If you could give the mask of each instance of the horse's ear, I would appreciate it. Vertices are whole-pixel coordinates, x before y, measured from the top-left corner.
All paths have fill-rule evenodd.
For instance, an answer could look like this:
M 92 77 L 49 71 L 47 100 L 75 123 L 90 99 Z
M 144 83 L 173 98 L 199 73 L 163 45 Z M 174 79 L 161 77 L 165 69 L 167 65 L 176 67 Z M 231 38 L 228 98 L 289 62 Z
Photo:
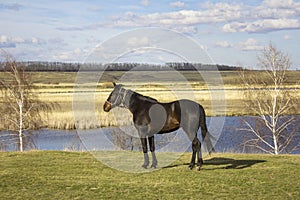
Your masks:
M 112 82 L 114 87 L 116 86 L 116 83 L 114 82 Z

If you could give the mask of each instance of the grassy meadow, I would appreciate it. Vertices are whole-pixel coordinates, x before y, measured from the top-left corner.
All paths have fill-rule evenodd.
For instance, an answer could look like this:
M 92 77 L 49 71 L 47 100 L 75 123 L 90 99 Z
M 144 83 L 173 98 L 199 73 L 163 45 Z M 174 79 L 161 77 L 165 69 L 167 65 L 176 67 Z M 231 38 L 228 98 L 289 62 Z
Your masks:
M 0 193 L 1 199 L 69 199 L 279 199 L 299 199 L 300 193 L 300 184 L 299 180 L 300 174 L 300 155 L 282 155 L 278 156 L 242 154 L 215 154 L 204 159 L 204 165 L 200 171 L 187 169 L 190 158 L 190 153 L 186 153 L 179 159 L 168 167 L 152 171 L 148 169 L 143 171 L 146 173 L 126 173 L 107 167 L 95 159 L 91 154 L 81 152 L 29 151 L 24 153 L 12 152 L 0 152 Z
M 125 85 L 126 88 L 134 90 L 145 95 L 153 97 L 163 102 L 166 102 L 182 98 L 188 98 L 193 99 L 203 105 L 208 116 L 229 115 L 227 116 L 251 114 L 242 102 L 247 100 L 243 99 L 241 81 L 237 71 L 205 72 L 200 73 L 193 71 L 182 71 L 180 80 L 176 79 L 178 75 L 167 72 L 141 72 L 109 71 L 102 74 L 83 72 L 79 77 L 77 73 L 69 72 L 31 72 L 32 79 L 36 87 L 35 91 L 40 99 L 45 102 L 57 103 L 58 107 L 47 117 L 44 114 L 44 123 L 40 126 L 49 128 L 62 129 L 74 129 L 75 127 L 81 129 L 88 129 L 106 126 L 113 126 L 131 123 L 131 115 L 127 110 L 123 109 L 109 113 L 105 113 L 102 108 L 103 104 L 112 90 L 113 86 L 111 81 L 116 80 Z M 300 75 L 299 71 L 287 72 L 287 81 L 285 86 L 296 99 L 299 95 L 299 89 L 298 78 Z M 297 106 L 292 114 L 300 114 L 300 105 Z M 5 78 L 4 73 L 0 73 L 0 78 Z M 222 83 L 217 78 L 220 74 L 222 78 Z M 261 76 L 261 72 L 256 72 Z M 209 79 L 204 78 L 209 77 Z

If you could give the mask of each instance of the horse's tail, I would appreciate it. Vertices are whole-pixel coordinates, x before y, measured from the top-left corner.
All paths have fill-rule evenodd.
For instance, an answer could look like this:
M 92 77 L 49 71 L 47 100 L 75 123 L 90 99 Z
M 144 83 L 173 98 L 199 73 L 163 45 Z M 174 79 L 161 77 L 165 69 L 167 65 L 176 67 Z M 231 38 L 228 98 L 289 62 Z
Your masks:
M 202 138 L 203 142 L 206 146 L 209 153 L 210 155 L 213 152 L 215 152 L 215 150 L 211 140 L 212 136 L 209 132 L 207 128 L 206 121 L 206 116 L 204 108 L 199 104 L 200 116 L 200 123 Z

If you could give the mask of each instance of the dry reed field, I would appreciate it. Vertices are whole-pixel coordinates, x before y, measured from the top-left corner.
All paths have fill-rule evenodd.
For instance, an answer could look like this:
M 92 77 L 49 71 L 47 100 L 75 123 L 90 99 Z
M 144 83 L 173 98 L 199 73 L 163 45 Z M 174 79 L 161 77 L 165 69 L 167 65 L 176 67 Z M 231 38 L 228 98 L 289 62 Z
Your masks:
M 211 77 L 218 77 L 219 72 L 222 78 L 222 84 L 215 82 L 213 78 L 208 81 L 204 81 L 203 77 L 198 72 L 192 71 L 184 71 L 180 72 L 184 77 L 186 81 L 178 81 L 171 76 L 168 76 L 168 72 L 147 73 L 147 71 L 139 72 L 129 72 L 120 71 L 104 72 L 99 80 L 96 84 L 90 77 L 90 73 L 80 74 L 86 79 L 84 84 L 76 84 L 76 79 L 78 75 L 76 72 L 32 72 L 32 79 L 36 87 L 35 91 L 38 95 L 39 99 L 45 102 L 57 103 L 58 107 L 46 117 L 44 114 L 43 127 L 58 129 L 89 129 L 101 127 L 123 125 L 131 123 L 131 115 L 126 109 L 118 108 L 113 112 L 105 113 L 102 108 L 105 101 L 113 88 L 112 81 L 118 80 L 125 88 L 134 90 L 144 95 L 150 96 L 157 99 L 162 102 L 172 101 L 181 98 L 191 98 L 203 105 L 206 110 L 208 116 L 228 115 L 227 116 L 247 115 L 251 114 L 248 109 L 244 107 L 243 101 L 247 101 L 243 96 L 241 82 L 238 71 L 209 72 Z M 292 96 L 298 98 L 300 94 L 300 88 L 298 83 L 298 79 L 300 72 L 294 71 L 287 74 L 288 78 L 284 89 L 289 90 Z M 89 104 L 93 104 L 93 109 L 84 106 L 80 107 L 73 103 L 76 98 L 83 101 L 82 105 L 88 102 L 84 102 L 86 96 L 90 96 L 94 99 L 88 101 Z M 300 107 L 298 104 L 292 114 L 300 114 Z M 152 81 L 155 74 L 155 80 L 164 80 L 154 82 Z M 0 78 L 5 78 L 3 73 L 0 73 Z M 121 80 L 126 74 L 129 78 Z

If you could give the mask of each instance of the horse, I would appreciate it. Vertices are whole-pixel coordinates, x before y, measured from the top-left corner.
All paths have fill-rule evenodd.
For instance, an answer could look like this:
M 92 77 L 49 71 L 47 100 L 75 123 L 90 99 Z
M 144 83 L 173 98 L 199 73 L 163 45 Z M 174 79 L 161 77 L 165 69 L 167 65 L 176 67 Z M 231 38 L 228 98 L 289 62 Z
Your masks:
M 103 106 L 104 111 L 107 112 L 116 107 L 126 108 L 132 113 L 134 125 L 138 132 L 141 142 L 142 148 L 144 155 L 144 162 L 142 167 L 147 168 L 149 165 L 149 160 L 147 143 L 147 139 L 152 157 L 152 163 L 151 168 L 156 168 L 158 164 L 155 152 L 154 134 L 162 134 L 171 132 L 176 130 L 182 128 L 192 142 L 192 157 L 188 168 L 193 169 L 195 165 L 195 160 L 197 155 L 197 169 L 199 170 L 203 163 L 201 148 L 201 143 L 196 135 L 200 126 L 201 128 L 202 140 L 206 142 L 207 148 L 210 154 L 214 150 L 206 124 L 206 117 L 204 108 L 199 104 L 191 100 L 183 99 L 166 103 L 162 103 L 153 98 L 140 94 L 129 89 L 125 89 L 122 85 L 114 83 L 114 88 L 105 102 Z

